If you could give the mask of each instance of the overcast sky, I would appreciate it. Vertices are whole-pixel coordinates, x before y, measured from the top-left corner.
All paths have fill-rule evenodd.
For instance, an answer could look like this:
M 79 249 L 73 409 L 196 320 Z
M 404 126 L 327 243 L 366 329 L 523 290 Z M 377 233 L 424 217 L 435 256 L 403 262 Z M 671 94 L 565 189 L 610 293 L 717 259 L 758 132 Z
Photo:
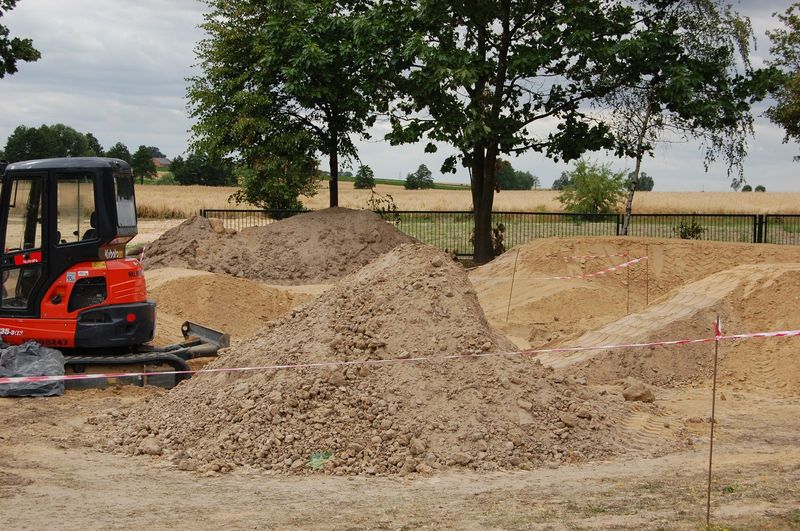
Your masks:
M 43 57 L 36 63 L 18 63 L 20 72 L 0 80 L 0 145 L 4 145 L 9 134 L 19 125 L 66 124 L 82 132 L 92 132 L 106 149 L 120 140 L 133 151 L 140 145 L 156 145 L 171 158 L 186 151 L 191 123 L 186 111 L 186 77 L 196 74 L 194 48 L 204 35 L 199 28 L 206 5 L 198 0 L 20 0 L 16 8 L 1 18 L 0 22 L 10 28 L 12 36 L 31 37 Z M 724 166 L 718 164 L 705 173 L 702 153 L 696 144 L 674 144 L 657 150 L 655 158 L 644 160 L 643 169 L 655 179 L 657 191 L 724 191 L 730 189 Z M 792 156 L 800 153 L 798 144 L 782 144 L 783 131 L 759 116 L 745 166 L 747 181 L 753 185 L 763 184 L 770 191 L 800 191 L 800 163 L 792 163 Z M 423 163 L 433 170 L 436 180 L 469 182 L 465 169 L 456 175 L 440 176 L 439 167 L 447 153 L 425 154 L 421 145 L 393 147 L 378 139 L 383 137 L 379 126 L 370 142 L 359 142 L 361 160 L 375 170 L 376 177 L 401 178 Z M 770 46 L 763 33 L 777 24 L 770 14 L 787 9 L 789 0 L 747 0 L 735 3 L 738 10 L 751 17 L 757 38 L 757 50 L 752 53 L 755 65 L 761 64 Z M 511 160 L 515 168 L 533 172 L 547 188 L 567 166 L 532 153 Z M 601 154 L 589 154 L 591 159 L 612 161 L 617 169 L 631 168 L 631 162 L 611 159 Z M 759 114 L 766 108 L 765 104 L 755 110 Z

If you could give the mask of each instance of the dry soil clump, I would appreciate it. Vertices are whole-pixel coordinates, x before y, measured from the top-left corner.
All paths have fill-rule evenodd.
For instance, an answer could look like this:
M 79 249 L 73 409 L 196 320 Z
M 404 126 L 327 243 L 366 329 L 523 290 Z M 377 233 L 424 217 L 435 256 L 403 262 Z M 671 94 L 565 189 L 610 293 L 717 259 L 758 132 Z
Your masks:
M 415 241 L 372 212 L 334 208 L 299 215 L 264 226 L 247 228 L 239 232 L 225 230 L 219 221 L 195 216 L 177 227 L 166 232 L 145 250 L 144 266 L 149 269 L 168 266 L 188 268 L 222 273 L 279 284 L 306 284 L 331 282 L 357 270 L 378 256 L 401 244 Z
M 226 352 L 209 367 L 228 367 L 319 362 L 375 362 L 325 368 L 197 375 L 170 392 L 124 412 L 106 416 L 109 447 L 130 454 L 160 455 L 183 469 L 216 472 L 244 465 L 280 472 L 310 472 L 317 464 L 328 474 L 388 474 L 425 473 L 448 467 L 466 467 L 481 470 L 524 468 L 603 457 L 620 451 L 625 441 L 617 426 L 628 407 L 620 395 L 595 393 L 582 381 L 558 376 L 533 359 L 512 355 L 482 356 L 478 354 L 509 352 L 514 346 L 490 329 L 463 268 L 429 246 L 413 244 L 398 247 L 341 281 L 336 287 L 266 326 L 265 330 Z M 463 359 L 444 359 L 453 354 L 464 355 Z M 381 359 L 408 360 L 382 364 Z M 430 361 L 414 361 L 418 357 L 431 357 Z

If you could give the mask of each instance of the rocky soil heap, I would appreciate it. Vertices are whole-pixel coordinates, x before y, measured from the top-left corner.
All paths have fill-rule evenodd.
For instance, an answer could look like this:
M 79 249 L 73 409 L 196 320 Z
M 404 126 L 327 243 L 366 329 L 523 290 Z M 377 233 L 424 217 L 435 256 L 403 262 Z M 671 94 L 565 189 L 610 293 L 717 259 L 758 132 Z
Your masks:
M 409 359 L 405 362 L 296 370 L 198 375 L 173 390 L 125 412 L 117 411 L 94 420 L 105 426 L 109 448 L 130 454 L 152 454 L 168 459 L 183 469 L 217 473 L 241 464 L 279 472 L 312 472 L 315 467 L 334 474 L 405 474 L 458 466 L 481 470 L 528 468 L 550 463 L 603 457 L 620 450 L 622 434 L 615 431 L 628 407 L 620 395 L 594 393 L 583 382 L 557 376 L 535 360 L 514 355 L 470 356 L 455 360 L 442 359 L 446 355 L 508 352 L 514 348 L 490 329 L 463 268 L 432 247 L 412 243 L 398 247 L 341 281 L 336 287 L 270 324 L 261 332 L 225 353 L 209 367 L 223 367 L 363 360 Z M 421 356 L 432 357 L 432 361 L 413 361 Z
M 296 284 L 329 283 L 357 270 L 378 256 L 401 244 L 415 241 L 372 212 L 337 208 L 332 208 L 299 215 L 264 226 L 247 228 L 239 232 L 225 230 L 219 220 L 210 220 L 197 216 L 168 231 L 146 248 L 144 263 L 147 269 L 169 266 L 196 269 L 227 274 L 279 284 Z

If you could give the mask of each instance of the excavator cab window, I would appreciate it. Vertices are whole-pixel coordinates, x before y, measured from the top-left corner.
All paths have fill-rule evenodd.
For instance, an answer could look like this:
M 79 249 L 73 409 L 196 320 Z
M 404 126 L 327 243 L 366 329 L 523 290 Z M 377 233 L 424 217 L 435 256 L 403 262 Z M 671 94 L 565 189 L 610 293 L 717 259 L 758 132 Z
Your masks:
M 117 231 L 118 236 L 132 236 L 136 235 L 137 229 L 137 222 L 133 175 L 118 173 L 114 175 L 115 194 L 118 224 Z
M 57 245 L 64 245 L 98 238 L 97 227 L 97 216 L 95 210 L 95 201 L 94 180 L 92 174 L 79 175 L 69 174 L 58 176 L 57 185 Z
M 42 218 L 44 210 L 44 178 L 37 177 L 18 177 L 11 182 L 11 192 L 6 230 L 4 237 L 5 249 L 2 266 L 2 297 L 0 301 L 0 308 L 28 308 L 31 294 L 42 274 Z

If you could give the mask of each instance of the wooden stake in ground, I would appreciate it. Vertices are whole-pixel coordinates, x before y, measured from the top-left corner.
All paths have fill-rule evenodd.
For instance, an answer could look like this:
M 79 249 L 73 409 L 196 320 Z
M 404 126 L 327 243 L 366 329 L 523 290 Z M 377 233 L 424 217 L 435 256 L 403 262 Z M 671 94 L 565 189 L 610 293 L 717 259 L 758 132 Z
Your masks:
M 649 306 L 649 263 L 650 261 L 649 244 L 646 244 L 646 250 L 645 255 L 649 258 L 645 262 L 645 266 L 646 270 L 645 271 L 646 293 L 646 303 L 645 307 Z
M 626 315 L 630 314 L 630 305 L 631 283 L 631 265 L 626 268 L 627 280 L 626 278 L 627 291 Z M 630 252 L 626 250 L 624 253 L 624 259 L 626 262 L 630 260 Z
M 710 526 L 710 510 L 711 496 L 712 474 L 713 442 L 714 438 L 715 416 L 716 386 L 719 344 L 720 338 L 722 334 L 720 317 L 717 315 L 714 325 L 715 342 L 712 385 L 712 402 L 711 419 L 710 440 L 709 453 L 708 476 L 707 507 L 706 527 Z
M 508 323 L 510 312 L 511 299 L 513 294 L 513 290 L 516 270 L 517 270 L 517 264 L 520 252 L 518 247 L 515 259 L 510 290 L 507 310 L 506 323 Z

